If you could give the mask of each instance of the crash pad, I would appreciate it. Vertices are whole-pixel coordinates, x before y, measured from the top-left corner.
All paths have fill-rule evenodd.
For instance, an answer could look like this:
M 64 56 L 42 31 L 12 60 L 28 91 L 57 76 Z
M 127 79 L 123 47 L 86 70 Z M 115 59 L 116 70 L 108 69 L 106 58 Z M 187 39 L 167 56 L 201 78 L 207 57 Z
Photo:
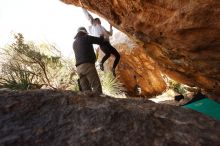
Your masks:
M 219 121 L 220 121 L 220 104 L 211 99 L 207 98 L 203 98 L 203 99 L 198 100 L 189 104 L 184 105 L 183 107 L 185 107 L 196 111 L 202 113 Z

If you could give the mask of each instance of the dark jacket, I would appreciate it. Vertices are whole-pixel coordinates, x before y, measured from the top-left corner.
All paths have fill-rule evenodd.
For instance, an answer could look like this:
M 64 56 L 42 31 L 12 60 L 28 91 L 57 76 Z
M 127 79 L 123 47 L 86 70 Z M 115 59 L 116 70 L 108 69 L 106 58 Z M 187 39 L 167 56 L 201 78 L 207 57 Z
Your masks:
M 98 44 L 100 45 L 103 41 L 103 39 L 101 38 L 91 36 L 81 32 L 79 32 L 76 36 L 73 44 L 73 48 L 75 55 L 76 62 L 76 66 L 77 66 L 84 63 L 91 63 L 95 64 L 96 60 L 96 56 L 93 48 L 93 44 Z

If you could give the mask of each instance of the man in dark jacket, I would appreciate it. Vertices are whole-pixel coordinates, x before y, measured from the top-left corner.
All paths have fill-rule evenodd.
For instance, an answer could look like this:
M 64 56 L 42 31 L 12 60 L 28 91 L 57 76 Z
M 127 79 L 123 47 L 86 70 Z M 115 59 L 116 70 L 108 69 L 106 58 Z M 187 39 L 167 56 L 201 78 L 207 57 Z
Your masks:
M 78 74 L 80 78 L 79 81 L 81 88 L 82 91 L 86 91 L 88 90 L 93 91 L 99 94 L 102 94 L 102 88 L 99 77 L 97 71 L 95 67 L 96 57 L 93 47 L 93 44 L 102 44 L 104 39 L 96 37 L 91 36 L 87 34 L 87 29 L 86 31 L 85 27 L 80 27 L 78 30 L 78 32 L 75 37 L 75 40 L 73 44 L 73 48 L 75 55 L 76 62 L 76 66 L 77 74 Z

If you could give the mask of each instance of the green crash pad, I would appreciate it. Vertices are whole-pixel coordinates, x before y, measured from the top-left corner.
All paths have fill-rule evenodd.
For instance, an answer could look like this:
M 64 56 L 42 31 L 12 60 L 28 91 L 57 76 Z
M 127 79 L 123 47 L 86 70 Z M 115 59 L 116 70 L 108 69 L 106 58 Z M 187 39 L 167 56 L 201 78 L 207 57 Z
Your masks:
M 220 121 L 220 104 L 212 100 L 207 98 L 202 98 L 204 99 L 201 99 L 197 101 L 191 103 L 183 106 L 184 107 L 189 108 L 193 110 L 197 111 L 204 114 L 217 120 Z

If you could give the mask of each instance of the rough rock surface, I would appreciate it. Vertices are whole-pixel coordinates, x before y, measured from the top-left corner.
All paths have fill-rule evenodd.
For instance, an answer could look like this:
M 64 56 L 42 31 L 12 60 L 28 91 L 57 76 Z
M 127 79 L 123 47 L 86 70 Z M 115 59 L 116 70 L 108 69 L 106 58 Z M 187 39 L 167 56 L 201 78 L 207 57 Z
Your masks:
M 157 95 L 162 93 L 166 88 L 166 84 L 157 65 L 156 64 L 149 56 L 144 53 L 144 49 L 142 47 L 134 48 L 133 49 L 129 51 L 128 46 L 125 44 L 120 44 L 119 47 L 115 46 L 118 48 L 121 48 L 120 55 L 121 53 L 121 60 L 118 69 L 119 78 L 121 81 L 125 86 L 129 93 L 134 94 L 136 94 L 135 87 L 137 84 L 141 89 L 141 96 L 145 96 L 149 97 Z
M 118 99 L 107 97 L 100 97 L 90 93 L 85 94 L 67 91 L 37 90 L 33 91 L 13 92 L 6 91 L 0 93 L 0 146 L 33 146 L 37 145 L 46 146 L 77 146 L 81 145 L 92 146 L 106 146 L 110 145 L 119 146 L 123 145 L 130 146 L 138 146 L 142 145 L 159 146 L 177 145 L 206 146 L 219 146 L 220 142 L 220 123 L 191 110 L 178 107 L 154 103 L 150 101 L 142 99 Z
M 220 20 L 220 0 L 214 0 L 159 0 L 110 0 L 106 1 L 100 0 L 81 0 L 84 6 L 89 10 L 103 17 L 120 30 L 126 33 L 126 34 L 145 48 L 146 52 L 158 65 L 163 73 L 165 73 L 174 79 L 182 83 L 192 86 L 198 86 L 203 88 L 211 94 L 216 95 L 220 95 Z M 79 6 L 79 0 L 61 0 L 66 3 Z
M 121 58 L 121 59 L 116 70 L 117 76 L 121 83 L 123 83 L 124 87 L 125 87 L 128 94 L 134 96 L 140 96 L 151 97 L 162 93 L 166 88 L 166 84 L 157 65 L 149 56 L 145 54 L 145 51 L 143 47 L 140 47 L 136 44 L 124 34 L 120 32 L 119 32 L 115 34 L 114 35 L 111 40 L 111 44 L 120 52 Z M 106 61 L 105 66 L 105 70 L 107 70 L 111 71 L 112 66 L 115 58 L 111 57 Z M 137 85 L 141 88 L 141 92 L 137 93 L 136 87 Z M 100 55 L 99 59 L 100 61 L 103 55 L 103 54 L 100 50 L 99 57 Z

